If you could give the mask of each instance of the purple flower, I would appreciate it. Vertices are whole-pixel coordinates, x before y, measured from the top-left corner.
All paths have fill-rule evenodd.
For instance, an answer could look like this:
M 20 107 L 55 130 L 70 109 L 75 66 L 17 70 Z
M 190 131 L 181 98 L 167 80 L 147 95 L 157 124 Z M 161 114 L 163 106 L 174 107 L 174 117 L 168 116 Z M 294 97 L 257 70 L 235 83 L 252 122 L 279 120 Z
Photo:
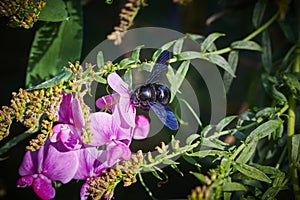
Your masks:
M 114 119 L 113 115 L 103 112 L 97 112 L 99 113 L 94 113 L 90 115 L 90 130 L 92 134 L 92 139 L 89 144 L 93 146 L 101 146 L 106 145 L 106 161 L 105 163 L 107 167 L 113 166 L 117 161 L 121 159 L 126 160 L 130 159 L 131 153 L 130 148 L 129 150 L 129 145 L 131 141 L 131 137 L 129 133 L 124 131 L 119 128 Z
M 71 92 L 70 94 L 62 94 L 62 101 L 59 108 L 58 113 L 58 120 L 59 124 L 55 125 L 52 129 L 54 134 L 50 138 L 50 142 L 56 143 L 57 148 L 58 148 L 62 151 L 66 151 L 80 149 L 83 145 L 82 141 L 80 137 L 83 129 L 85 128 L 84 118 L 79 101 L 78 99 L 73 99 Z
M 47 141 L 46 144 L 37 151 L 32 152 L 28 150 L 25 155 L 22 163 L 19 169 L 19 173 L 22 177 L 17 181 L 17 187 L 23 187 L 32 186 L 35 193 L 42 199 L 50 199 L 54 198 L 55 194 L 55 190 L 52 185 L 52 181 L 59 181 L 63 183 L 69 182 L 74 176 L 77 170 L 78 166 L 78 159 L 75 151 L 65 152 L 60 152 Z
M 117 73 L 111 73 L 107 78 L 108 83 L 113 90 L 117 92 L 111 95 L 108 95 L 98 99 L 96 102 L 96 106 L 101 109 L 106 107 L 113 112 L 114 120 L 118 127 L 125 132 L 130 132 L 130 136 L 131 134 L 134 139 L 142 139 L 146 138 L 150 130 L 150 125 L 149 121 L 145 116 L 141 115 L 136 115 L 136 110 L 130 99 L 130 93 L 128 90 L 128 86 L 121 78 Z

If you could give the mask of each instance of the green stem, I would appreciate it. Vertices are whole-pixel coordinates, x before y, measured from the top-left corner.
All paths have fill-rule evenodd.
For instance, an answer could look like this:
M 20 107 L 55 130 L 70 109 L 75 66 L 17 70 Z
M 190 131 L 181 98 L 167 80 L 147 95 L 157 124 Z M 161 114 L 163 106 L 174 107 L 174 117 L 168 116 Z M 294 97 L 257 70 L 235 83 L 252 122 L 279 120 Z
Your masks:
M 159 200 L 153 196 L 153 194 L 150 189 L 145 183 L 140 172 L 139 174 L 138 172 L 138 176 L 140 181 L 142 185 L 148 193 L 149 196 L 154 200 Z
M 256 30 L 249 35 L 242 40 L 244 41 L 248 41 L 254 38 L 266 29 L 278 18 L 279 14 L 279 12 L 278 12 L 264 24 Z M 207 53 L 208 54 L 222 54 L 230 52 L 232 49 L 231 47 L 228 47 L 215 51 Z

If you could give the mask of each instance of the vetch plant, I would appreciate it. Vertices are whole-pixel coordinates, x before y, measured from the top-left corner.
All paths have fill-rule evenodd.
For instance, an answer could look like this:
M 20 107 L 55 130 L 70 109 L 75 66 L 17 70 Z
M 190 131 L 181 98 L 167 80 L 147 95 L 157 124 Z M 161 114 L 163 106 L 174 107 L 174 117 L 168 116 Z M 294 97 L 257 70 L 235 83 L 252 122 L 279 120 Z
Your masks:
M 36 33 L 32 45 L 27 68 L 26 88 L 12 93 L 10 105 L 2 106 L 0 113 L 0 153 L 2 162 L 18 157 L 23 157 L 14 186 L 21 194 L 22 188 L 31 187 L 38 198 L 45 199 L 56 199 L 76 193 L 77 199 L 112 199 L 131 189 L 123 188 L 140 184 L 147 196 L 153 199 L 170 198 L 184 198 L 193 200 L 212 199 L 279 199 L 288 196 L 292 199 L 300 199 L 299 175 L 300 163 L 299 109 L 300 91 L 300 14 L 298 1 L 287 1 L 283 0 L 274 2 L 259 0 L 252 5 L 252 21 L 244 22 L 251 25 L 253 31 L 241 39 L 222 31 L 209 33 L 205 36 L 193 33 L 184 33 L 181 38 L 168 35 L 169 41 L 159 45 L 156 49 L 147 49 L 147 45 L 137 43 L 134 48 L 122 55 L 112 49 L 112 45 L 119 45 L 120 49 L 126 49 L 128 32 L 133 26 L 133 21 L 139 19 L 138 13 L 148 8 L 144 0 L 129 0 L 121 11 L 119 24 L 104 42 L 110 51 L 103 49 L 93 56 L 94 63 L 83 63 L 73 60 L 80 60 L 82 40 L 82 7 L 79 2 L 55 0 L 56 4 L 42 1 L 9 2 L 4 0 L 0 5 L 0 14 L 9 18 L 9 25 L 29 28 L 37 24 Z M 209 91 L 208 97 L 199 92 L 199 88 L 203 91 L 200 78 L 193 84 L 187 84 L 190 77 L 199 77 L 195 72 L 202 74 L 200 69 L 205 69 L 205 63 L 213 64 L 218 68 L 217 73 L 222 79 L 222 91 L 215 91 L 227 95 L 229 101 L 248 94 L 231 94 L 240 75 L 239 71 L 245 70 L 245 54 L 256 64 L 255 76 L 249 78 L 248 97 L 238 110 L 233 112 L 229 109 L 228 114 L 216 123 L 207 122 L 202 102 L 206 98 L 214 98 L 213 92 Z M 165 77 L 148 85 L 143 94 L 148 96 L 150 100 L 133 99 L 133 92 L 138 93 L 146 78 L 142 76 L 145 71 L 151 74 L 156 73 Z M 158 101 L 160 93 L 154 87 L 160 83 L 169 89 L 168 106 L 153 107 Z M 173 188 L 171 194 L 163 192 L 164 186 L 172 183 L 175 177 L 181 177 L 175 184 L 190 187 L 179 196 Z M 281 33 L 283 48 L 278 51 L 273 50 L 274 39 L 270 33 L 274 28 Z M 229 15 L 242 5 L 230 5 L 226 10 L 211 16 L 208 20 L 210 24 L 221 16 Z M 195 106 L 193 96 L 186 95 L 192 89 L 202 99 L 196 101 L 201 109 L 200 116 Z M 167 51 L 171 55 L 163 64 L 165 68 L 156 68 L 157 61 Z M 13 154 L 13 150 L 25 142 L 23 155 Z M 234 38 L 223 48 L 219 48 L 220 40 L 229 37 Z M 14 128 L 15 124 L 23 127 L 25 132 L 16 134 Z M 76 192 L 69 193 L 64 189 L 78 185 Z M 175 128 L 169 129 L 170 119 L 179 123 Z M 173 1 L 183 6 L 195 1 Z M 190 127 L 196 124 L 197 129 L 189 134 Z M 201 60 L 203 65 L 196 66 L 194 60 Z M 152 115 L 153 110 L 160 120 L 156 120 Z M 218 77 L 211 73 L 209 79 Z M 116 59 L 108 60 L 112 54 Z M 159 69 L 167 73 L 161 75 Z M 158 188 L 153 186 L 153 182 L 157 183 Z M 106 1 L 112 5 L 115 1 Z M 152 134 L 158 129 L 159 134 Z M 265 12 L 270 7 L 270 13 Z M 44 48 L 41 43 L 50 48 Z

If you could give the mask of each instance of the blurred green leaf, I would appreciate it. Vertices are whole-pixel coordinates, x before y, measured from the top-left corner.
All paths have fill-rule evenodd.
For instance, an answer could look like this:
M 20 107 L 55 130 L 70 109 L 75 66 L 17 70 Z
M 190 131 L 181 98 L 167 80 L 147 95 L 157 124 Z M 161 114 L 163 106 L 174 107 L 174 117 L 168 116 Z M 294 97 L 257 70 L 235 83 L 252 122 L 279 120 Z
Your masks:
M 231 115 L 233 116 L 228 116 L 221 120 L 216 126 L 216 131 L 219 132 L 220 132 L 235 119 L 237 118 L 237 115 Z
M 71 1 L 66 1 L 66 5 L 69 15 L 69 20 L 65 20 L 61 22 L 44 22 L 41 26 L 37 31 L 35 35 L 34 40 L 32 45 L 27 69 L 26 80 L 26 86 L 27 88 L 38 84 L 55 76 L 59 74 L 64 66 L 69 62 L 74 62 L 80 59 L 82 43 L 82 19 L 81 6 L 79 1 L 73 1 L 69 0 Z
M 296 163 L 300 161 L 300 134 L 297 134 L 293 136 L 292 139 L 292 145 L 291 154 L 291 158 L 294 163 Z
M 183 172 L 178 168 L 177 164 L 171 164 L 171 167 L 178 173 L 182 176 L 184 176 Z
M 229 145 L 225 143 L 218 139 L 213 139 L 203 138 L 202 141 L 201 145 L 204 146 L 205 146 L 221 150 L 225 150 Z
M 132 81 L 133 83 L 132 78 L 133 78 L 132 75 L 132 70 L 127 70 L 123 76 L 124 80 L 128 85 L 128 86 L 129 91 L 132 90 Z
M 230 52 L 228 58 L 228 63 L 231 67 L 233 72 L 235 73 L 237 68 L 239 53 L 239 52 L 234 50 Z M 227 94 L 229 90 L 232 82 L 233 78 L 227 71 L 225 71 L 223 77 L 224 84 L 226 92 Z
M 102 51 L 99 51 L 97 55 L 97 65 L 99 68 L 104 66 L 105 65 L 103 53 Z
M 145 46 L 143 45 L 139 45 L 141 46 L 137 46 L 132 52 L 132 53 L 131 57 L 137 61 L 139 61 L 140 53 L 141 49 Z
M 278 83 L 278 82 L 275 77 L 270 76 L 264 73 L 263 75 L 262 73 L 262 83 L 266 91 L 270 96 L 273 99 L 280 105 L 285 105 L 283 104 L 287 103 L 287 99 L 284 94 L 279 91 L 278 90 L 276 87 Z
M 253 12 L 252 21 L 254 27 L 257 28 L 260 26 L 264 15 L 267 3 L 267 0 L 258 0 L 255 5 Z
M 185 99 L 180 98 L 179 100 L 183 102 L 188 108 L 194 117 L 197 121 L 199 126 L 202 127 L 202 123 L 199 117 L 195 112 L 194 110 L 190 105 Z
M 184 154 L 183 153 L 182 157 L 184 160 L 190 164 L 192 164 L 192 165 L 200 167 L 200 165 L 197 160 L 194 159 L 194 158 Z
M 268 31 L 267 30 L 263 32 L 262 33 L 262 37 L 261 41 L 262 45 L 262 52 L 261 56 L 262 60 L 262 65 L 264 69 L 267 73 L 270 73 L 272 69 L 273 64 L 272 61 L 272 54 L 271 43 Z
M 194 133 L 196 134 L 192 134 L 189 136 L 188 137 L 186 140 L 186 144 L 189 145 L 191 145 L 193 142 L 201 137 L 201 135 Z
M 187 37 L 196 42 L 200 44 L 204 41 L 205 37 L 202 35 L 195 34 L 189 33 L 185 34 L 187 35 Z
M 252 165 L 252 166 L 258 169 L 264 173 L 267 174 L 273 175 L 277 175 L 278 173 L 282 173 L 279 169 L 275 168 L 276 167 L 262 165 L 255 163 L 253 164 Z
M 216 156 L 217 155 L 221 156 L 227 153 L 225 151 L 215 150 L 200 150 L 202 151 L 198 151 L 191 153 L 186 154 L 189 156 L 198 157 Z
M 183 44 L 185 39 L 185 37 L 183 37 L 178 39 L 177 39 L 173 47 L 173 52 L 175 55 L 181 53 Z
M 278 129 L 279 127 L 283 122 L 282 120 L 278 119 L 273 119 L 275 120 L 270 120 L 262 124 L 253 130 L 249 135 L 246 140 L 246 142 L 251 142 L 254 138 L 261 139 L 267 136 Z
M 208 35 L 205 39 L 201 45 L 201 50 L 202 52 L 206 52 L 208 50 L 215 50 L 215 48 L 211 48 L 215 46 L 213 45 L 215 40 L 217 40 L 219 37 L 224 36 L 226 35 L 223 33 L 212 33 Z
M 169 82 L 170 82 L 171 86 L 170 85 L 171 97 L 170 102 L 172 102 L 176 95 L 177 91 L 179 91 L 180 86 L 181 88 L 182 83 L 184 80 L 189 69 L 190 63 L 190 61 L 183 61 L 174 75 L 174 73 L 170 73 L 168 72 L 174 70 L 171 68 L 169 68 L 167 75 L 166 75 Z
M 200 173 L 194 172 L 189 172 L 193 175 L 200 181 L 204 184 L 206 184 L 206 180 L 205 175 L 204 175 Z
M 297 39 L 297 33 L 293 27 L 296 27 L 297 26 L 295 22 L 296 21 L 288 20 L 287 18 L 284 20 L 278 20 L 279 27 L 280 27 L 286 39 L 291 43 L 295 43 L 295 42 Z
M 245 191 L 247 190 L 243 185 L 237 182 L 225 182 L 222 187 L 223 187 L 223 191 L 229 192 L 232 191 L 241 191 L 239 190 Z
M 168 49 L 173 45 L 174 45 L 177 40 L 172 40 L 174 41 L 171 41 L 165 44 L 154 52 L 152 58 L 153 61 L 157 61 L 156 60 L 162 52 Z
M 231 43 L 231 48 L 234 49 L 242 49 L 247 50 L 262 51 L 262 47 L 260 45 L 253 41 L 245 41 L 241 40 L 239 41 L 235 41 Z
M 94 78 L 96 82 L 103 84 L 107 84 L 107 80 L 101 76 L 95 75 Z
M 247 176 L 254 179 L 265 182 L 269 183 L 273 182 L 271 180 L 266 174 L 259 170 L 254 167 L 248 165 L 243 163 L 235 163 L 235 166 L 238 171 Z
M 68 13 L 66 7 L 66 6 L 63 0 L 49 0 L 51 1 L 47 1 L 46 5 L 42 10 L 39 16 L 39 20 L 42 21 L 54 22 L 58 22 L 63 21 L 68 19 Z
M 288 73 L 284 73 L 283 75 L 282 73 L 282 78 L 285 85 L 289 88 L 290 92 L 293 96 L 294 98 L 299 99 L 300 99 L 300 84 L 299 79 L 300 79 L 299 75 L 297 76 L 296 74 Z
M 228 63 L 222 56 L 215 54 L 211 54 L 207 55 L 209 61 L 224 69 L 226 71 L 233 77 L 235 77 L 235 76 L 234 72 L 235 73 L 231 67 Z
M 274 107 L 266 107 L 256 113 L 256 118 L 265 117 L 270 117 L 274 115 L 278 109 Z
M 119 63 L 119 66 L 122 68 L 127 66 L 136 62 L 136 60 L 134 58 L 130 57 L 122 59 Z
M 252 140 L 250 142 L 246 143 L 246 146 L 240 154 L 236 160 L 237 162 L 242 163 L 247 163 L 253 155 L 256 149 L 256 147 L 258 140 L 257 138 L 252 138 Z
M 207 135 L 211 130 L 212 132 L 213 126 L 209 124 L 209 125 L 206 126 L 202 129 L 201 134 L 203 137 L 207 137 Z
M 177 60 L 178 61 L 186 60 L 197 59 L 202 59 L 207 60 L 207 58 L 204 54 L 204 53 L 193 51 L 183 51 L 185 52 L 181 52 L 180 54 L 175 55 L 175 57 Z

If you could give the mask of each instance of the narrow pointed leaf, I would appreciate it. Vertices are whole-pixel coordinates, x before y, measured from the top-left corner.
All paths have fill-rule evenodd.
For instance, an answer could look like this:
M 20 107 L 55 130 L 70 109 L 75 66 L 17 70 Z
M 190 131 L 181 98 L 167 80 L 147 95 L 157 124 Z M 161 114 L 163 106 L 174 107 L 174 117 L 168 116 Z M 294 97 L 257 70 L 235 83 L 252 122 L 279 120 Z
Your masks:
M 226 149 L 228 146 L 229 145 L 217 139 L 213 139 L 203 138 L 202 141 L 201 145 L 206 146 L 208 147 L 217 149 L 222 150 Z
M 226 152 L 218 150 L 202 150 L 200 151 L 199 151 L 187 154 L 188 156 L 199 157 L 214 156 L 218 155 L 220 156 L 225 154 Z
M 222 56 L 214 54 L 211 54 L 207 55 L 209 61 L 224 69 L 226 71 L 233 77 L 235 77 L 235 76 L 234 72 L 235 73 L 231 67 L 228 63 Z
M 273 182 L 271 180 L 266 174 L 259 170 L 254 167 L 251 166 L 243 163 L 236 163 L 235 166 L 238 171 L 247 176 L 254 179 L 265 182 L 269 183 Z
M 185 38 L 184 36 L 183 38 L 179 38 L 178 41 L 177 39 L 173 47 L 173 52 L 175 55 L 181 53 L 183 45 Z
M 230 52 L 228 58 L 228 63 L 231 67 L 233 72 L 235 73 L 237 68 L 238 62 L 239 52 L 234 50 Z M 229 90 L 232 82 L 233 81 L 233 77 L 226 71 L 225 71 L 223 76 L 224 86 L 227 93 L 228 93 Z
M 256 28 L 260 26 L 264 15 L 267 3 L 267 1 L 265 0 L 260 0 L 256 2 L 253 12 L 252 21 L 254 27 Z
M 178 62 L 179 61 L 185 60 L 198 59 L 202 59 L 207 60 L 207 58 L 204 54 L 204 53 L 193 51 L 183 51 L 185 52 L 181 52 L 180 54 L 175 55 L 175 56 Z
M 294 163 L 296 163 L 300 161 L 300 134 L 297 134 L 293 136 L 292 139 L 292 143 L 291 158 Z
M 219 37 L 224 36 L 226 35 L 223 33 L 212 33 L 206 37 L 201 46 L 201 50 L 202 52 L 206 52 L 208 50 L 215 50 L 212 47 L 214 43 L 214 41 L 218 39 Z
M 103 52 L 101 51 L 99 51 L 97 55 L 97 65 L 99 68 L 103 66 L 104 66 L 105 63 L 104 60 Z
M 247 50 L 262 51 L 262 47 L 260 45 L 253 41 L 247 41 L 239 40 L 241 41 L 236 41 L 232 43 L 231 44 L 231 48 L 234 49 L 242 49 Z
M 264 69 L 267 73 L 270 73 L 272 69 L 273 64 L 272 63 L 272 52 L 270 39 L 268 31 L 267 30 L 262 33 L 262 40 L 261 38 L 262 46 L 262 52 L 261 56 L 262 60 L 262 65 Z
M 237 118 L 237 115 L 232 115 L 234 116 L 230 116 L 226 117 L 219 122 L 216 126 L 216 131 L 219 132 L 221 131 L 235 119 Z
M 68 12 L 67 11 L 66 6 L 63 0 L 49 0 L 51 1 L 47 1 L 46 5 L 42 10 L 39 16 L 39 20 L 42 21 L 54 22 L 58 22 L 62 21 L 67 20 L 68 16 Z
M 140 52 L 141 50 L 144 45 L 139 45 L 141 46 L 137 46 L 133 51 L 131 57 L 137 61 L 138 61 L 140 56 Z
M 174 41 L 171 41 L 165 44 L 161 47 L 155 51 L 152 57 L 152 60 L 155 61 L 159 56 L 162 52 L 168 49 L 173 45 L 175 44 L 176 40 L 172 40 Z
M 205 175 L 204 175 L 200 173 L 194 172 L 189 172 L 193 175 L 200 181 L 204 184 L 206 184 L 206 180 Z
M 237 182 L 225 182 L 222 187 L 223 187 L 223 191 L 229 192 L 234 191 L 246 191 L 247 189 L 241 184 Z
M 256 137 L 254 138 L 248 143 L 246 143 L 246 147 L 243 150 L 239 156 L 236 161 L 240 163 L 247 163 L 253 155 L 256 149 L 256 145 L 257 145 L 258 140 Z
M 186 139 L 186 143 L 187 145 L 191 145 L 193 142 L 201 137 L 201 135 L 197 134 L 193 134 L 191 135 Z

